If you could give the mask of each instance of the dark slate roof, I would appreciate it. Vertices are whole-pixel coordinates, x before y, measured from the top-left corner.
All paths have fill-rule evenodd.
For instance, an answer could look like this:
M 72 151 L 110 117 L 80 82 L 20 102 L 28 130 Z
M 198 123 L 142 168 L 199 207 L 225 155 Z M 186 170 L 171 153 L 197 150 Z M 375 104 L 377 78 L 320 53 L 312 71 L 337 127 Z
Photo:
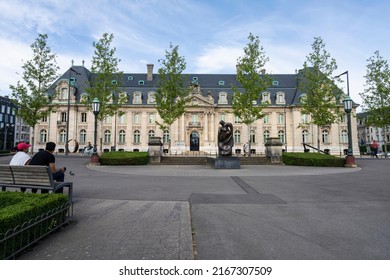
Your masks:
M 188 85 L 195 82 L 199 85 L 202 95 L 206 97 L 211 94 L 217 104 L 219 92 L 225 92 L 229 95 L 234 94 L 230 86 L 234 85 L 240 88 L 239 84 L 236 79 L 236 74 L 193 74 L 184 74 L 188 79 Z M 134 91 L 138 91 L 142 93 L 142 105 L 146 105 L 148 92 L 152 91 L 156 91 L 158 84 L 158 74 L 153 74 L 153 81 L 147 81 L 147 73 L 123 73 L 121 91 L 125 91 L 129 97 L 129 104 L 132 104 Z M 301 93 L 297 92 L 297 74 L 275 74 L 271 76 L 273 81 L 278 81 L 267 90 L 271 95 L 271 106 L 285 106 L 283 105 L 276 105 L 275 102 L 277 92 L 284 92 L 285 94 L 286 105 L 291 105 L 298 104 L 298 99 Z M 48 95 L 52 95 L 58 82 L 62 80 L 68 81 L 69 77 L 76 78 L 76 94 L 78 99 L 81 94 L 86 92 L 85 88 L 89 86 L 89 81 L 91 81 L 92 74 L 88 69 L 83 66 L 72 66 L 73 72 L 69 69 L 54 83 Z M 261 97 L 259 92 L 258 104 L 260 104 Z

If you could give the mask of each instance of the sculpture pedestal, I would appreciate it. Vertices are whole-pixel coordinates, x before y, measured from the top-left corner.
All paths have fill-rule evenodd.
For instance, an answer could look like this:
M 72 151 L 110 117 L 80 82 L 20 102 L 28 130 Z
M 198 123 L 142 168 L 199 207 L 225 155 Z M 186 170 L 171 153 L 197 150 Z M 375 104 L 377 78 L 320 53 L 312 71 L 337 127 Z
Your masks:
M 224 157 L 210 158 L 211 157 L 207 158 L 207 162 L 208 164 L 216 169 L 240 169 L 240 158 L 236 157 Z

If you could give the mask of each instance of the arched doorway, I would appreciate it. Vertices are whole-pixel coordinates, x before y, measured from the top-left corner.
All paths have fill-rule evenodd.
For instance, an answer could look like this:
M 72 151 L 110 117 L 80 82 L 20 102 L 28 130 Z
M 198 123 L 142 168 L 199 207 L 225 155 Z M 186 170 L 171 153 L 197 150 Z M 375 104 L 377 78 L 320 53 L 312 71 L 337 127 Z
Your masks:
M 190 134 L 190 151 L 199 151 L 199 133 L 195 131 Z

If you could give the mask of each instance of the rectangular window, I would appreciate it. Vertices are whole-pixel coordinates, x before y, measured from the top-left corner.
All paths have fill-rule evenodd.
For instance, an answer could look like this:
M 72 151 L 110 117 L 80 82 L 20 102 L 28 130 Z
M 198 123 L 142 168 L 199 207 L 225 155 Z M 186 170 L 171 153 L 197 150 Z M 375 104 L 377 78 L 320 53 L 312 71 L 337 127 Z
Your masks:
M 123 114 L 119 116 L 119 123 L 121 124 L 125 124 L 126 122 L 126 116 L 127 115 Z
M 149 114 L 149 124 L 154 124 L 156 120 L 156 115 L 154 114 Z
M 133 122 L 135 124 L 140 124 L 141 122 L 141 114 L 139 113 L 135 113 L 133 117 L 134 117 Z
M 81 121 L 82 123 L 86 123 L 87 121 L 87 113 L 83 112 L 82 114 L 81 112 Z

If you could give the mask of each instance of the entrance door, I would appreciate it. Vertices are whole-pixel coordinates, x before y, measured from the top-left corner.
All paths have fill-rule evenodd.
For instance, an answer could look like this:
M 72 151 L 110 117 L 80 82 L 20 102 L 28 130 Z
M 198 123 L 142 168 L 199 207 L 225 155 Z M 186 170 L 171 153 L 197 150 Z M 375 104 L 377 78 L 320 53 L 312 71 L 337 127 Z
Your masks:
M 199 134 L 196 132 L 192 132 L 190 135 L 190 151 L 199 151 Z

